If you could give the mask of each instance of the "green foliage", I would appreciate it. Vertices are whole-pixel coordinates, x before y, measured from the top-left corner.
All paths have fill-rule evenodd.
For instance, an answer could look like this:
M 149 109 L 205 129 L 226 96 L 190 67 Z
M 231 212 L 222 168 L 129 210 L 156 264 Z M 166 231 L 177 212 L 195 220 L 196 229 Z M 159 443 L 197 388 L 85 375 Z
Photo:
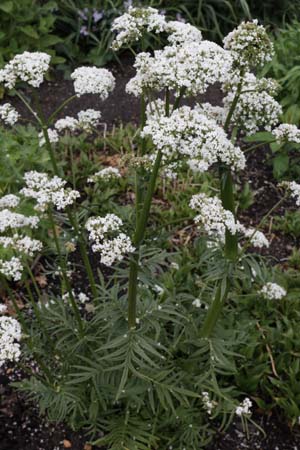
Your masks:
M 114 53 L 110 50 L 110 46 L 113 36 L 111 29 L 112 21 L 120 14 L 123 9 L 123 2 L 119 0 L 114 2 L 107 0 L 100 3 L 94 0 L 85 1 L 81 0 L 57 0 L 58 10 L 56 26 L 59 34 L 63 39 L 58 47 L 60 54 L 66 57 L 69 63 L 74 66 L 79 63 L 88 63 L 98 66 L 102 66 L 114 57 Z
M 206 313 L 205 308 L 195 308 L 192 303 L 195 293 L 199 294 L 193 279 L 202 272 L 207 273 L 208 266 L 218 264 L 219 258 L 213 251 L 205 250 L 205 241 L 201 240 L 194 248 L 194 261 L 188 253 L 181 259 L 177 258 L 180 270 L 170 268 L 171 254 L 148 248 L 142 257 L 143 270 L 140 277 L 138 311 L 139 325 L 137 329 L 128 331 L 126 294 L 120 288 L 126 279 L 127 271 L 104 281 L 99 272 L 99 298 L 88 304 L 83 312 L 84 338 L 77 330 L 75 318 L 69 305 L 60 298 L 50 297 L 47 306 L 41 306 L 43 328 L 34 320 L 32 333 L 35 351 L 44 356 L 44 361 L 55 377 L 52 381 L 41 371 L 39 375 L 18 383 L 18 387 L 39 403 L 41 410 L 54 422 L 66 421 L 74 429 L 87 428 L 98 445 L 106 445 L 111 449 L 146 450 L 171 446 L 176 450 L 184 447 L 197 450 L 211 440 L 213 422 L 209 423 L 202 397 L 202 391 L 208 391 L 214 405 L 211 418 L 218 419 L 218 427 L 224 428 L 232 417 L 239 393 L 229 383 L 236 370 L 236 363 L 240 357 L 236 350 L 244 341 L 249 324 L 239 326 L 227 317 L 220 325 L 211 339 L 202 339 L 199 333 L 203 319 Z M 202 287 L 200 297 L 204 304 L 210 303 L 215 284 L 208 282 Z M 43 330 L 51 334 L 54 347 L 50 350 Z M 189 273 L 186 285 L 181 284 L 183 273 Z M 157 280 L 152 280 L 153 269 L 157 274 Z M 157 289 L 156 282 L 163 287 L 163 292 Z M 105 431 L 104 437 L 97 439 L 101 431 Z
M 57 34 L 53 33 L 55 28 L 57 4 L 55 1 L 40 2 L 35 0 L 4 0 L 0 2 L 1 29 L 0 34 L 0 65 L 12 58 L 16 54 L 25 51 L 44 51 L 52 55 L 52 64 L 63 63 L 63 58 L 56 56 L 55 47 L 62 40 Z
M 273 225 L 275 230 L 280 230 L 284 232 L 286 234 L 288 234 L 292 236 L 296 239 L 300 237 L 300 213 L 297 211 L 285 211 L 287 212 L 283 216 L 279 217 L 279 216 L 275 217 L 274 225 Z
M 44 149 L 39 148 L 37 132 L 33 126 L 26 126 L 26 127 L 18 125 L 12 129 L 4 128 L 0 127 L 0 145 L 1 149 L 0 154 L 0 191 L 4 192 L 8 188 L 13 192 L 17 190 L 23 182 L 23 176 L 25 171 L 34 170 L 39 170 L 43 167 L 47 166 L 49 158 Z
M 275 55 L 271 63 L 266 68 L 264 72 L 273 77 L 280 82 L 281 86 L 280 99 L 284 109 L 284 115 L 283 119 L 285 122 L 292 123 L 299 125 L 300 121 L 300 64 L 300 47 L 299 43 L 300 35 L 300 25 L 299 21 L 295 20 L 292 23 L 287 25 L 276 33 L 274 43 Z
M 273 175 L 276 180 L 289 179 L 297 179 L 300 174 L 300 166 L 299 168 L 300 157 L 299 153 L 300 145 L 295 143 L 281 143 L 275 142 L 275 137 L 269 132 L 258 132 L 252 136 L 245 138 L 245 142 L 250 142 L 254 144 L 253 146 L 254 150 L 256 147 L 263 146 L 268 150 L 267 159 L 272 168 Z
M 254 322 L 249 332 L 249 340 L 247 345 L 239 350 L 245 358 L 240 360 L 241 364 L 238 369 L 238 374 L 235 379 L 239 388 L 247 391 L 249 395 L 253 395 L 258 406 L 263 410 L 269 411 L 276 407 L 282 412 L 284 417 L 290 420 L 293 425 L 298 421 L 300 392 L 299 387 L 299 336 L 297 330 L 299 319 L 299 298 L 300 288 L 298 271 L 289 271 L 283 275 L 277 272 L 281 285 L 287 286 L 289 294 L 279 302 L 257 299 L 257 295 L 242 296 L 237 299 L 239 303 L 239 318 L 247 317 Z

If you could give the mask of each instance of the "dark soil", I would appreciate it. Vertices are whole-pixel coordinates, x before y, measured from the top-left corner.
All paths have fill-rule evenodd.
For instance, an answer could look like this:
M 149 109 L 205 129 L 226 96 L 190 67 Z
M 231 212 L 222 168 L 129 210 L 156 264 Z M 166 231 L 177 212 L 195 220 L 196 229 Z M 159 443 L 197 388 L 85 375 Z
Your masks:
M 17 375 L 9 373 L 4 368 L 0 368 L 0 450 L 60 450 L 68 447 L 74 450 L 91 450 L 82 434 L 72 432 L 62 425 L 58 426 L 49 424 L 39 417 L 37 410 L 8 386 L 9 380 Z M 61 115 L 74 115 L 80 110 L 88 108 L 101 109 L 103 124 L 109 128 L 119 123 L 138 122 L 139 118 L 139 99 L 125 94 L 125 85 L 134 73 L 130 58 L 126 57 L 123 61 L 123 66 L 111 65 L 111 69 L 116 77 L 116 88 L 106 101 L 102 102 L 95 96 L 84 95 L 70 103 Z M 227 432 L 218 436 L 208 450 L 300 450 L 300 437 L 277 419 L 272 416 L 268 419 L 258 416 L 255 421 L 266 431 L 266 438 L 251 424 L 249 441 L 245 436 L 239 423 L 233 424 Z M 273 178 L 271 168 L 264 162 L 268 154 L 268 148 L 262 148 L 249 155 L 246 170 L 240 177 L 242 182 L 250 181 L 252 190 L 255 194 L 255 202 L 247 211 L 240 213 L 240 218 L 243 223 L 253 226 L 259 223 L 263 216 L 279 199 L 278 191 L 275 187 L 277 183 Z M 47 118 L 61 103 L 65 99 L 74 94 L 72 81 L 61 79 L 58 74 L 53 74 L 54 81 L 44 83 L 41 88 L 42 107 Z M 269 221 L 263 228 L 272 244 L 266 253 L 273 256 L 276 262 L 283 262 L 290 254 L 294 245 L 299 246 L 300 242 L 287 235 L 272 231 L 272 225 Z M 217 86 L 210 88 L 204 99 L 216 105 L 221 103 L 222 95 Z M 15 105 L 25 119 L 32 120 L 17 97 L 9 100 Z M 286 211 L 287 205 L 285 205 L 275 213 L 281 215 Z

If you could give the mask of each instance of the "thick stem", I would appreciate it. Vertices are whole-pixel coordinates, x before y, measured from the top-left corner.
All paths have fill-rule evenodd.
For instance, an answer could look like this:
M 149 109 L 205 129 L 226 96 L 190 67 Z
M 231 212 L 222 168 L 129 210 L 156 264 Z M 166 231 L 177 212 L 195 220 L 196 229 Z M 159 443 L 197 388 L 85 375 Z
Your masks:
M 225 278 L 225 282 L 220 283 L 217 289 L 213 302 L 210 307 L 207 313 L 204 323 L 200 332 L 201 337 L 205 338 L 209 338 L 216 324 L 228 295 L 228 284 Z
M 233 182 L 231 170 L 229 166 L 224 166 L 219 169 L 220 184 L 221 198 L 224 209 L 228 210 L 235 216 L 235 208 L 234 195 Z M 238 252 L 238 238 L 237 234 L 232 234 L 228 228 L 226 228 L 225 237 L 225 257 L 229 260 L 236 260 Z M 239 99 L 241 94 L 242 84 L 242 79 L 239 84 L 234 98 L 228 113 L 224 126 L 224 130 L 228 131 L 231 121 L 233 115 L 237 105 Z
M 231 211 L 235 217 L 235 207 L 234 198 L 233 183 L 232 174 L 230 168 L 226 167 L 221 167 L 219 173 L 220 171 L 220 189 L 222 204 L 225 209 Z M 230 260 L 234 260 L 237 258 L 238 250 L 238 237 L 237 233 L 233 235 L 226 227 L 225 238 L 225 257 Z
M 144 237 L 148 220 L 154 191 L 162 159 L 162 153 L 159 149 L 156 158 L 148 184 L 147 191 L 144 199 L 142 211 L 140 211 L 133 240 L 133 243 L 136 249 L 135 253 L 130 263 L 129 270 L 128 304 L 128 327 L 131 329 L 136 327 L 136 311 L 137 289 L 137 285 L 139 266 L 139 251 L 140 245 Z M 170 94 L 168 89 L 166 89 L 165 102 L 165 113 L 168 117 L 170 113 Z M 179 100 L 176 106 L 177 108 L 179 105 Z
M 221 281 L 217 289 L 215 297 L 209 309 L 201 331 L 201 336 L 207 338 L 211 335 L 220 315 L 229 291 L 229 280 L 227 277 Z M 219 170 L 220 186 L 220 193 L 223 207 L 231 212 L 235 216 L 235 208 L 233 182 L 231 170 L 229 166 L 221 166 Z M 228 228 L 226 228 L 225 235 L 225 256 L 227 260 L 234 261 L 237 259 L 238 253 L 238 234 L 232 234 Z M 242 73 L 241 76 L 241 80 L 239 84 L 234 98 L 225 121 L 224 129 L 227 133 L 241 93 L 242 85 Z M 233 133 L 237 133 L 235 129 Z
M 139 258 L 139 247 L 144 237 L 151 206 L 152 199 L 162 157 L 161 151 L 158 151 L 156 159 L 150 178 L 147 191 L 144 202 L 143 208 L 140 215 L 133 241 L 136 251 L 133 258 L 130 262 L 129 273 L 128 304 L 128 323 L 129 329 L 136 327 L 136 307 L 137 285 Z

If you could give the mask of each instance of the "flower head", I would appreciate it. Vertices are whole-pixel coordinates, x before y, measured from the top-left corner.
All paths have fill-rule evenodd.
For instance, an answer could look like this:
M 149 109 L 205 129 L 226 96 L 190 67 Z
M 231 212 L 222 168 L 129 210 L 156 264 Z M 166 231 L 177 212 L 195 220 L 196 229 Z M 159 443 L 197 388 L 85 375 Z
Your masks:
M 149 136 L 157 149 L 162 151 L 164 157 L 170 159 L 174 158 L 178 159 L 178 155 L 182 155 L 188 159 L 191 168 L 196 171 L 205 171 L 213 164 L 219 161 L 229 165 L 236 170 L 244 169 L 245 163 L 245 158 L 243 153 L 239 148 L 234 146 L 228 138 L 225 132 L 213 119 L 209 119 L 206 115 L 202 114 L 196 109 L 192 109 L 186 106 L 184 106 L 174 111 L 170 117 L 154 115 L 147 118 L 146 125 L 141 133 L 144 137 Z
M 91 183 L 95 183 L 100 180 L 106 181 L 110 181 L 121 177 L 121 175 L 118 169 L 114 167 L 105 167 L 105 168 L 97 172 L 86 180 Z
M 194 219 L 197 224 L 202 226 L 208 235 L 216 238 L 222 241 L 224 240 L 226 228 L 234 235 L 238 230 L 238 224 L 235 219 L 233 214 L 230 211 L 223 208 L 221 200 L 216 197 L 209 197 L 203 193 L 192 196 L 190 203 L 190 207 L 198 212 L 198 215 Z
M 26 172 L 24 177 L 25 179 L 26 187 L 21 190 L 21 192 L 25 197 L 34 198 L 37 202 L 35 209 L 43 212 L 51 205 L 55 206 L 57 209 L 62 210 L 67 206 L 73 204 L 80 195 L 78 191 L 65 188 L 66 182 L 57 176 L 50 178 L 47 174 L 34 171 Z
M 290 124 L 280 124 L 279 126 L 272 130 L 272 133 L 278 143 L 289 142 L 291 142 L 299 144 L 300 142 L 300 131 L 297 127 L 296 125 Z
M 257 19 L 249 22 L 243 22 L 235 29 L 226 36 L 223 41 L 224 45 L 224 48 L 231 51 L 236 66 L 246 68 L 259 66 L 263 65 L 271 60 L 273 55 L 273 45 L 264 27 L 258 24 Z
M 159 33 L 165 30 L 166 22 L 164 16 L 159 13 L 156 9 L 150 7 L 144 8 L 137 8 L 129 6 L 128 11 L 121 16 L 115 19 L 112 25 L 112 30 L 117 33 L 112 45 L 113 50 L 118 50 L 125 45 L 130 45 L 140 39 L 145 31 Z
M 85 226 L 89 233 L 89 239 L 93 242 L 92 251 L 101 253 L 101 263 L 110 266 L 116 261 L 120 261 L 124 258 L 125 254 L 131 253 L 135 250 L 129 237 L 120 231 L 123 224 L 122 220 L 117 216 L 113 214 L 108 214 L 103 217 L 91 217 L 87 222 Z
M 187 41 L 180 45 L 167 46 L 162 50 L 155 51 L 153 56 L 149 53 L 141 53 L 137 55 L 134 66 L 137 72 L 134 78 L 129 81 L 126 87 L 127 92 L 136 96 L 140 96 L 144 88 L 157 91 L 167 88 L 178 91 L 183 89 L 187 95 L 197 95 L 206 91 L 209 85 L 226 80 L 232 65 L 232 59 L 230 53 L 223 49 L 215 43 L 209 41 L 191 42 Z
M 8 361 L 18 361 L 21 353 L 19 341 L 21 340 L 21 327 L 18 321 L 11 317 L 4 316 L 0 316 L 0 367 L 4 365 Z
M 84 94 L 98 94 L 102 100 L 106 99 L 115 86 L 115 79 L 109 70 L 101 68 L 93 67 L 78 67 L 71 75 L 71 77 L 74 81 L 74 89 L 78 97 Z
M 287 292 L 284 288 L 277 284 L 276 283 L 268 282 L 262 288 L 259 293 L 266 299 L 274 300 L 279 300 L 286 296 Z
M 15 108 L 10 104 L 8 103 L 4 103 L 6 104 L 0 105 L 0 119 L 7 125 L 14 125 L 19 119 L 19 114 Z
M 238 406 L 236 407 L 235 412 L 237 416 L 247 415 L 251 414 L 252 401 L 248 398 L 245 398 L 242 403 Z
M 15 87 L 17 81 L 20 80 L 26 82 L 37 89 L 44 80 L 44 74 L 48 71 L 51 58 L 51 56 L 42 52 L 29 52 L 25 51 L 24 53 L 16 55 L 0 72 L 0 82 L 4 83 L 5 87 L 11 89 Z

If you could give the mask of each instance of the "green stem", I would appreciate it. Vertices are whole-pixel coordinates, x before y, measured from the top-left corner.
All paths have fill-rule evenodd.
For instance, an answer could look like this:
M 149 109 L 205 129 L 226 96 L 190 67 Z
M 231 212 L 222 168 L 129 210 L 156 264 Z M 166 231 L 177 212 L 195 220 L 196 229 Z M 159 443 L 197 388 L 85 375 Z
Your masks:
M 75 94 L 67 99 L 52 113 L 47 122 L 47 124 L 48 126 L 52 124 L 52 123 L 56 117 L 65 107 L 66 106 L 72 101 L 78 97 Z
M 220 283 L 217 289 L 213 302 L 210 307 L 208 311 L 200 333 L 201 337 L 205 338 L 209 338 L 216 324 L 219 317 L 228 294 L 229 288 L 227 280 L 225 278 L 225 287 L 224 283 Z
M 14 92 L 19 98 L 26 107 L 28 110 L 34 117 L 41 127 L 43 126 L 42 122 L 38 116 L 38 115 L 33 109 L 23 96 L 21 93 L 16 90 Z
M 221 166 L 219 170 L 220 186 L 220 191 L 222 203 L 224 209 L 228 210 L 235 216 L 235 209 L 234 194 L 232 174 L 230 167 L 226 166 Z M 228 228 L 226 228 L 225 237 L 225 257 L 229 260 L 236 260 L 238 252 L 238 237 L 237 233 L 233 235 Z M 242 79 L 239 84 L 234 98 L 225 121 L 224 130 L 228 131 L 231 121 L 233 115 L 237 105 L 239 98 L 241 94 L 242 84 Z M 233 131 L 236 133 L 236 130 Z
M 89 258 L 86 248 L 86 245 L 82 238 L 82 235 L 80 231 L 78 222 L 77 221 L 76 214 L 72 215 L 71 211 L 67 209 L 67 213 L 70 223 L 73 227 L 75 232 L 78 237 L 78 239 L 80 251 L 90 284 L 91 291 L 94 299 L 97 298 L 98 293 L 97 292 L 96 284 L 92 269 Z
M 128 305 L 128 325 L 129 329 L 135 328 L 136 324 L 136 307 L 137 287 L 137 283 L 139 264 L 139 248 L 142 240 L 143 240 L 150 211 L 154 190 L 162 157 L 162 153 L 159 151 L 151 174 L 143 208 L 140 215 L 133 241 L 136 251 L 130 262 L 129 271 Z
M 229 290 L 229 280 L 227 276 L 220 283 L 217 289 L 216 294 L 207 314 L 202 328 L 200 333 L 202 337 L 207 338 L 211 335 L 220 315 L 224 304 L 227 298 Z M 219 170 L 220 188 L 221 201 L 224 209 L 228 210 L 235 216 L 235 208 L 233 182 L 232 173 L 230 167 L 226 166 L 220 166 Z M 237 259 L 238 251 L 238 234 L 232 234 L 228 228 L 226 228 L 225 235 L 225 256 L 227 260 L 234 261 Z M 243 79 L 242 78 L 243 74 L 241 72 L 241 80 L 239 84 L 234 98 L 225 121 L 224 129 L 227 133 L 241 93 Z M 232 140 L 235 140 L 237 130 L 233 129 Z
M 256 233 L 262 226 L 271 214 L 286 200 L 287 196 L 287 194 L 285 194 L 268 212 L 260 221 L 249 238 L 247 240 L 240 252 L 239 258 L 241 258 L 247 249 L 251 244 L 251 242 Z
M 231 211 L 235 217 L 235 205 L 234 198 L 233 183 L 232 174 L 230 168 L 226 167 L 220 167 L 219 171 L 220 185 L 220 191 L 222 203 L 224 209 Z M 225 257 L 229 260 L 234 260 L 237 258 L 238 250 L 238 237 L 237 233 L 233 235 L 226 227 L 225 236 Z
M 49 208 L 48 214 L 52 230 L 54 240 L 57 252 L 59 257 L 60 263 L 60 268 L 68 294 L 70 302 L 72 308 L 79 327 L 79 331 L 82 337 L 84 334 L 84 329 L 83 324 L 78 307 L 75 300 L 69 280 L 67 274 L 67 268 L 61 251 L 59 242 L 56 230 L 55 223 L 52 212 Z

